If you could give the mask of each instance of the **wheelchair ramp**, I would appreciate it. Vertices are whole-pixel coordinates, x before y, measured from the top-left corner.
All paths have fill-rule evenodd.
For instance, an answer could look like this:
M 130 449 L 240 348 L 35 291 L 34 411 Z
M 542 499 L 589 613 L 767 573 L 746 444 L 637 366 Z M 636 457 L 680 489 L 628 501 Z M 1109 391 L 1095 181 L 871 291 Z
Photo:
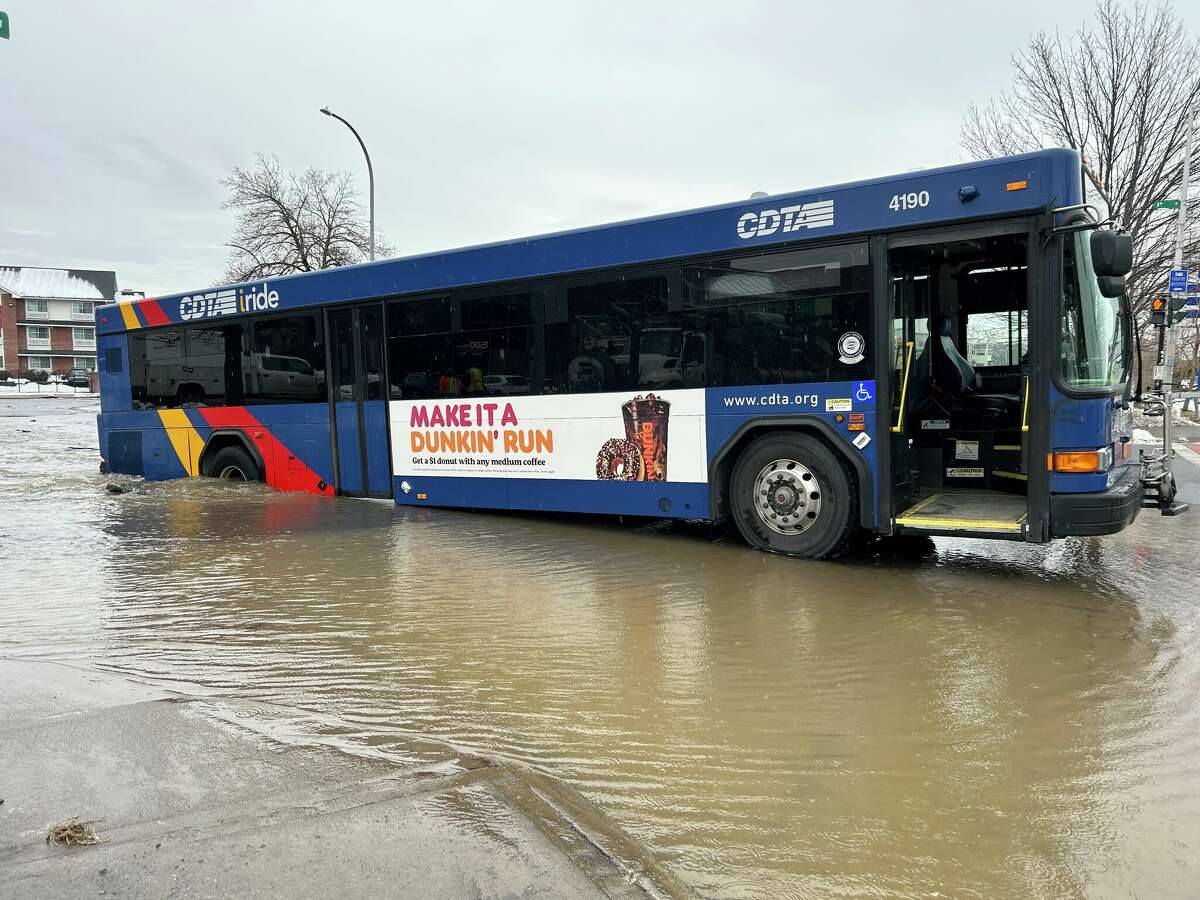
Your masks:
M 1018 536 L 1024 533 L 1027 510 L 1026 498 L 994 491 L 941 491 L 921 500 L 897 516 L 895 522 L 896 526 L 905 530 L 952 534 L 957 533 L 981 535 L 1007 535 Z

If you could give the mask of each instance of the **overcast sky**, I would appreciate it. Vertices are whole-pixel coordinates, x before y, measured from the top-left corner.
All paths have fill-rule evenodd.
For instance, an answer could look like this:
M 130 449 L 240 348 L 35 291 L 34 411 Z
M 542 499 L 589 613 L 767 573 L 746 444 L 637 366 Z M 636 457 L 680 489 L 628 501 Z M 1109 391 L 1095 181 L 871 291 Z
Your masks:
M 963 109 L 1006 87 L 1012 54 L 1038 29 L 1076 30 L 1093 7 L 1083 0 L 986 2 L 570 3 L 251 2 L 0 0 L 11 19 L 12 40 L 0 42 L 0 177 L 0 264 L 115 269 L 121 286 L 160 294 L 212 284 L 224 268 L 233 215 L 222 210 L 219 179 L 260 152 L 276 153 L 286 168 L 318 167 L 353 171 L 365 196 L 366 170 L 351 133 L 317 111 L 325 103 L 357 125 L 372 152 L 377 178 L 377 226 L 404 255 L 745 198 L 754 190 L 778 192 L 960 161 L 958 134 Z M 1179 4 L 1191 32 L 1200 32 L 1200 4 Z

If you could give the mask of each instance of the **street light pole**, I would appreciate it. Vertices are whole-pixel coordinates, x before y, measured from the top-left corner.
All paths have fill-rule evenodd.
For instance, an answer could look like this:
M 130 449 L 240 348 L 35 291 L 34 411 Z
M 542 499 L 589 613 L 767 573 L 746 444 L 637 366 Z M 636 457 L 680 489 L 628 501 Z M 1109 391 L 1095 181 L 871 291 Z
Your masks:
M 370 260 L 375 261 L 375 246 L 374 231 L 375 215 L 373 170 L 370 157 L 364 142 L 354 126 L 341 116 L 333 112 L 327 107 L 322 107 L 320 112 L 341 121 L 353 134 L 360 145 L 367 163 L 369 180 L 369 205 L 370 227 Z

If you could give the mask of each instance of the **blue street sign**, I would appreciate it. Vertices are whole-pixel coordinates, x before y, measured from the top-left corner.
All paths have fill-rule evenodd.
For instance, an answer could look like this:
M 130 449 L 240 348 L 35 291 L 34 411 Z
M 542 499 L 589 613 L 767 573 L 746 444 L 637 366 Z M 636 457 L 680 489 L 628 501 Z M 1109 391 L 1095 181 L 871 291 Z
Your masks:
M 1174 293 L 1183 293 L 1187 290 L 1188 274 L 1187 270 L 1179 269 L 1171 269 L 1169 276 L 1169 292 Z

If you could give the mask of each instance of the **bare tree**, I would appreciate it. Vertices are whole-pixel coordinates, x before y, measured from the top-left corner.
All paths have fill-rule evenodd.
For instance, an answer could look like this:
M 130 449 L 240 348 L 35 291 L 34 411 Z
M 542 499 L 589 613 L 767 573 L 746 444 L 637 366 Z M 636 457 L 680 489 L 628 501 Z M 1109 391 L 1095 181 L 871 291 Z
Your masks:
M 1153 8 L 1140 1 L 1127 9 L 1113 0 L 1099 0 L 1093 18 L 1069 38 L 1039 32 L 1013 60 L 1013 85 L 985 105 L 970 105 L 961 128 L 961 146 L 977 159 L 1064 145 L 1081 151 L 1106 188 L 1114 213 L 1135 241 L 1134 267 L 1127 280 L 1133 308 L 1144 315 L 1154 294 L 1163 292 L 1175 245 L 1175 212 L 1153 209 L 1155 201 L 1179 197 L 1186 132 L 1191 115 L 1200 111 L 1200 40 L 1191 38 L 1168 2 Z M 1200 218 L 1200 209 L 1189 216 L 1185 261 L 1194 265 L 1200 252 L 1196 226 Z M 1200 146 L 1193 145 L 1192 174 L 1200 174 Z
M 236 230 L 227 245 L 232 250 L 224 278 L 231 282 L 348 265 L 369 259 L 369 232 L 351 175 L 309 169 L 299 176 L 283 171 L 276 156 L 259 154 L 254 169 L 235 168 L 230 176 L 220 182 L 230 193 L 221 208 L 237 210 Z M 395 250 L 376 236 L 376 257 L 391 255 Z

